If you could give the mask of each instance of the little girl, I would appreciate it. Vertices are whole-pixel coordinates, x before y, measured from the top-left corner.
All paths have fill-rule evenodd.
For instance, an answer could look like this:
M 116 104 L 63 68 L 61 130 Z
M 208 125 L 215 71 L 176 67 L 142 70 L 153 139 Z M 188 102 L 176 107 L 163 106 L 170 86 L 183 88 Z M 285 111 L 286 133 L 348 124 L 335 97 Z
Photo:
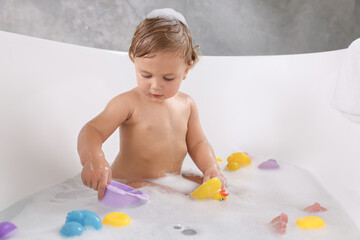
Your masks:
M 215 177 L 220 177 L 224 187 L 225 179 L 221 172 L 216 160 L 213 150 L 204 134 L 200 124 L 198 111 L 194 100 L 189 96 L 179 91 L 180 85 L 187 75 L 190 69 L 198 60 L 198 56 L 192 44 L 192 38 L 184 17 L 179 13 L 171 9 L 160 9 L 152 11 L 139 25 L 133 37 L 129 52 L 130 59 L 134 62 L 137 80 L 137 87 L 112 99 L 101 113 L 86 124 L 79 133 L 78 142 L 78 151 L 83 167 L 81 177 L 85 185 L 98 191 L 98 197 L 101 201 L 104 194 L 106 185 L 110 183 L 111 178 L 128 180 L 127 184 L 134 186 L 142 186 L 134 183 L 144 182 L 148 179 L 153 179 L 166 176 L 168 174 L 180 175 L 183 161 L 187 152 L 204 175 L 202 181 Z M 118 127 L 120 131 L 120 150 L 110 169 L 102 150 L 102 145 Z

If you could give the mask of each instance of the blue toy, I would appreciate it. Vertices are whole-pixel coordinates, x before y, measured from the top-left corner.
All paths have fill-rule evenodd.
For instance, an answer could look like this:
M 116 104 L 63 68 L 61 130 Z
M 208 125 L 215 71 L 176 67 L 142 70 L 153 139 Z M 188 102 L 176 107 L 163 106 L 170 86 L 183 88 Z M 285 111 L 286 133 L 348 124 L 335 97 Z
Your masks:
M 61 235 L 65 236 L 66 237 L 80 236 L 83 233 L 84 229 L 84 228 L 80 223 L 76 222 L 67 222 L 61 229 L 60 231 Z
M 86 227 L 91 227 L 95 229 L 96 230 L 100 230 L 102 227 L 101 219 L 98 216 L 98 215 L 90 211 L 86 210 L 79 210 L 77 211 L 73 211 L 69 212 L 66 219 L 65 224 L 60 231 L 61 234 L 66 237 L 78 236 L 81 235 Z
M 101 229 L 102 227 L 101 219 L 98 216 L 98 215 L 90 211 L 86 210 L 80 210 L 78 211 L 72 211 L 68 213 L 66 220 L 66 222 L 77 222 L 81 224 L 82 226 L 87 227 L 89 226 L 94 228 L 97 230 Z

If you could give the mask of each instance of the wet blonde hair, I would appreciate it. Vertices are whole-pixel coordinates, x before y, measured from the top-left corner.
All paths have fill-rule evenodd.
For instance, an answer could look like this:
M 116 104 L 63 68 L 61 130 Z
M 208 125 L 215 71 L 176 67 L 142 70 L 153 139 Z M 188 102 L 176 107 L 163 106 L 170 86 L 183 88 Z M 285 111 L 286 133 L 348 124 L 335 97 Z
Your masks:
M 196 50 L 200 47 L 198 46 L 193 47 L 192 38 L 189 28 L 184 24 L 178 20 L 165 18 L 150 18 L 152 19 L 145 18 L 137 27 L 134 36 L 133 36 L 131 45 L 129 49 L 129 56 L 132 61 L 137 57 L 144 57 L 149 58 L 153 57 L 160 52 L 179 52 L 184 59 L 185 63 L 189 65 L 194 65 L 198 60 L 198 54 Z

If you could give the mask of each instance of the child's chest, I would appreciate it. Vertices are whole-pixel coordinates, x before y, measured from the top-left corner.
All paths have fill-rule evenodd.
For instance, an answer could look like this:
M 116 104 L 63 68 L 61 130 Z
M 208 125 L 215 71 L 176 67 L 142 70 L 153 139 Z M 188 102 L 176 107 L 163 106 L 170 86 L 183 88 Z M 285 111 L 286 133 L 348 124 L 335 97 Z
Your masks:
M 176 102 L 171 104 L 165 105 L 154 105 L 140 106 L 135 109 L 129 122 L 131 124 L 134 131 L 145 135 L 162 137 L 173 136 L 171 137 L 177 136 L 182 138 L 187 132 L 187 127 L 188 121 L 190 114 L 190 106 Z

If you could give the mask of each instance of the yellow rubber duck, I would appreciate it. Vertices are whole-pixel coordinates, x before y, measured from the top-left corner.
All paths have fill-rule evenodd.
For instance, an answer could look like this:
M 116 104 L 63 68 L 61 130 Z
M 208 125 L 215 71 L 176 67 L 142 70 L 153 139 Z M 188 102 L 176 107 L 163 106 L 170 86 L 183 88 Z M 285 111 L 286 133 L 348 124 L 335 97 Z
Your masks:
M 320 218 L 316 216 L 310 216 L 308 217 L 304 217 L 297 220 L 296 222 L 299 227 L 303 229 L 313 229 L 322 227 L 325 225 L 325 221 Z
M 251 164 L 251 160 L 249 156 L 245 153 L 241 152 L 237 152 L 232 154 L 227 158 L 228 164 L 225 168 L 226 169 L 231 171 L 235 171 L 244 166 L 249 165 Z
M 191 196 L 196 198 L 200 200 L 211 198 L 215 200 L 224 201 L 229 194 L 224 191 L 226 190 L 221 190 L 221 182 L 219 178 L 215 177 L 214 177 L 202 184 L 196 189 L 191 193 Z

